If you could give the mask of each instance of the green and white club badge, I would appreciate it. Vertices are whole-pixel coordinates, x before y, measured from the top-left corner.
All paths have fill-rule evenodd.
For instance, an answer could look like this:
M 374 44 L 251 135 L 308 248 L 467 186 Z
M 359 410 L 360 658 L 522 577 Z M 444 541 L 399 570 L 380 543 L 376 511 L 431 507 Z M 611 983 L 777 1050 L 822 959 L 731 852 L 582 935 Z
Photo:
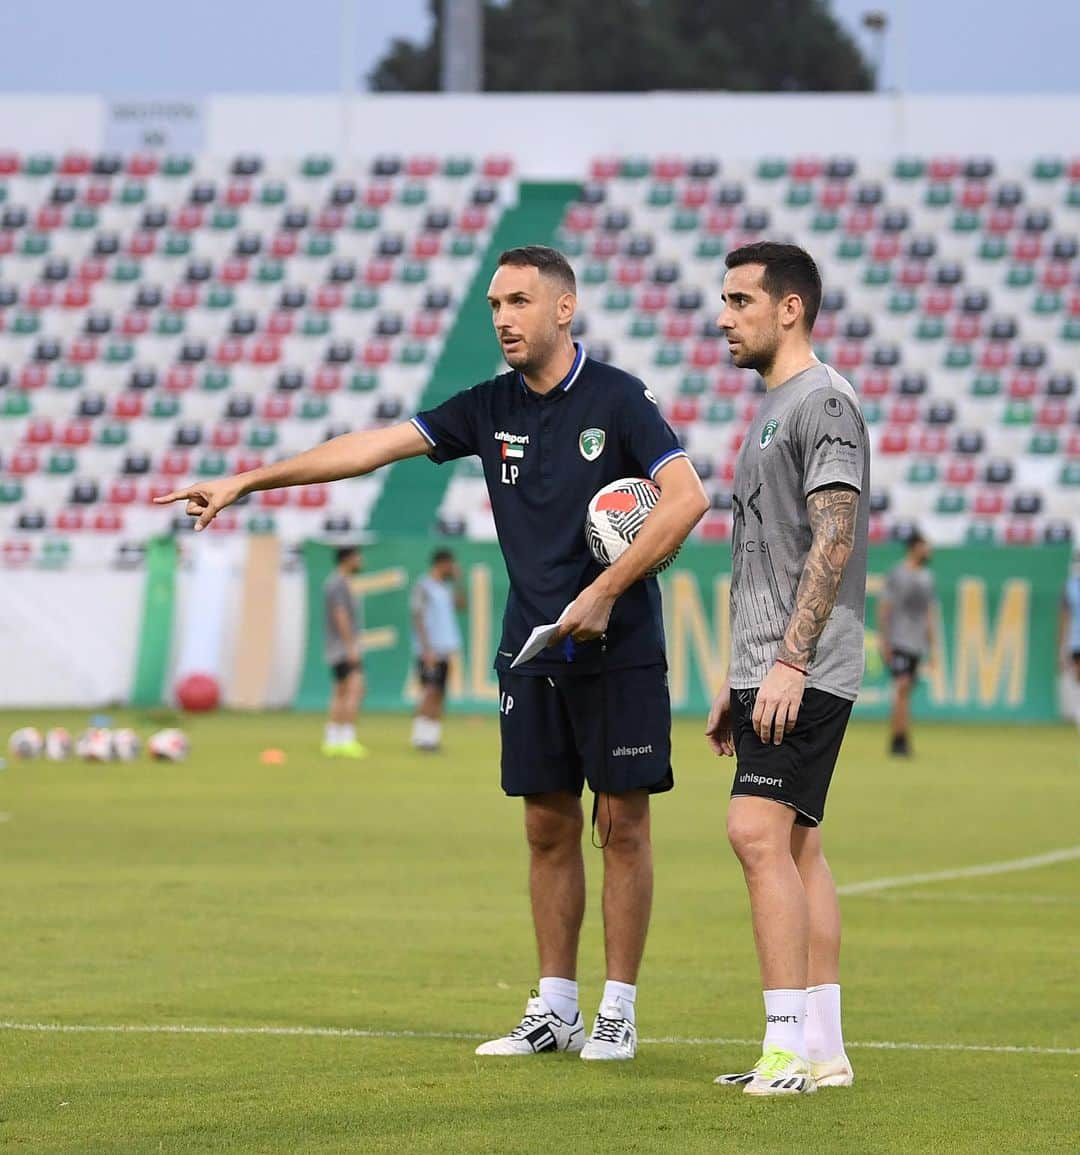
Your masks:
M 761 433 L 759 443 L 761 449 L 767 448 L 774 438 L 779 428 L 779 421 L 776 419 L 770 419 L 764 426 Z
M 579 439 L 579 449 L 584 459 L 591 462 L 597 459 L 603 451 L 606 440 L 606 434 L 603 429 L 592 427 L 581 432 Z

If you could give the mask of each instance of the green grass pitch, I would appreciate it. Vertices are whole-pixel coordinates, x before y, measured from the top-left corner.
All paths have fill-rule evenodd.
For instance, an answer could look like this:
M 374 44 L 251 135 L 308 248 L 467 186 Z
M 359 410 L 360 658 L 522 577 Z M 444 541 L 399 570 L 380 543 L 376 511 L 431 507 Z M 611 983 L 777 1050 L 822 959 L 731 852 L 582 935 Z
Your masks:
M 710 1080 L 753 1059 L 762 1021 L 742 879 L 723 835 L 732 764 L 707 754 L 697 719 L 676 724 L 676 791 L 654 803 L 657 901 L 637 1007 L 642 1044 L 634 1064 L 586 1064 L 565 1055 L 517 1061 L 474 1058 L 474 1041 L 513 1025 L 536 978 L 519 804 L 498 791 L 496 720 L 451 718 L 444 754 L 420 757 L 408 748 L 406 717 L 369 717 L 361 729 L 373 756 L 361 764 L 319 757 L 320 719 L 291 715 L 220 716 L 188 722 L 194 753 L 185 766 L 12 763 L 0 775 L 2 901 L 0 998 L 0 1150 L 18 1153 L 537 1152 L 1075 1152 L 1080 1112 L 1080 857 L 1033 868 L 906 883 L 845 897 L 845 1023 L 857 1086 L 792 1101 L 753 1101 Z M 881 725 L 853 724 L 836 776 L 824 834 L 840 885 L 1019 860 L 1080 846 L 1080 737 L 1070 728 L 921 727 L 911 763 L 887 760 Z M 587 850 L 590 893 L 580 972 L 586 1017 L 592 1018 L 603 978 L 598 896 L 600 852 Z M 84 726 L 85 715 L 0 714 L 2 734 L 21 724 Z M 23 1030 L 16 1026 L 219 1027 L 219 1032 Z M 288 752 L 284 766 L 262 766 L 257 753 L 270 744 Z

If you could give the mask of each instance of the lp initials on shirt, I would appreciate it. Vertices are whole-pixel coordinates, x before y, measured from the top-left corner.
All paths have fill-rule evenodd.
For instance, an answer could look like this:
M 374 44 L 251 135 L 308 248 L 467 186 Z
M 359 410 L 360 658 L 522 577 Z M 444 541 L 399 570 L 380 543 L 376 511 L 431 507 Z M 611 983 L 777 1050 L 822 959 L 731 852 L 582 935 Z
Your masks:
M 504 460 L 501 464 L 501 480 L 503 484 L 512 485 L 516 485 L 520 472 L 520 468 L 517 464 L 513 464 Z

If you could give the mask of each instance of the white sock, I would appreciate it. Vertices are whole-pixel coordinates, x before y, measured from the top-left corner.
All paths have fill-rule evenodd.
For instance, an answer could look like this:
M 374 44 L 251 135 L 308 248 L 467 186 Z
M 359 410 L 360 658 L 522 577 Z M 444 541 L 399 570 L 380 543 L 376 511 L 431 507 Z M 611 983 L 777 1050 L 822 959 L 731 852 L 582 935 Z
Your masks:
M 419 715 L 413 718 L 411 737 L 411 742 L 414 747 L 422 746 L 424 742 L 424 732 L 426 719 Z
M 351 743 L 356 741 L 355 725 L 351 724 L 343 724 L 338 727 L 339 733 L 338 741 L 342 744 Z
M 602 998 L 602 1002 L 617 1001 L 621 1003 L 624 1015 L 631 1023 L 635 1023 L 636 985 L 629 984 L 608 980 L 605 984 Z
M 539 995 L 544 1001 L 564 1022 L 571 1023 L 575 1021 L 578 1015 L 579 994 L 577 981 L 556 977 L 546 977 L 539 980 Z
M 337 724 L 329 722 L 324 726 L 324 742 L 328 745 L 333 745 L 337 744 Z
M 806 1058 L 805 1037 L 805 1027 L 807 1008 L 807 990 L 785 989 L 763 991 L 767 1022 L 763 1048 L 777 1047 L 794 1053 L 802 1058 Z
M 817 1062 L 835 1059 L 844 1054 L 844 1048 L 841 1024 L 841 990 L 839 984 L 824 984 L 808 988 L 805 1033 L 808 1060 Z
M 440 720 L 428 720 L 428 733 L 430 744 L 434 746 L 440 745 L 442 734 L 442 725 Z

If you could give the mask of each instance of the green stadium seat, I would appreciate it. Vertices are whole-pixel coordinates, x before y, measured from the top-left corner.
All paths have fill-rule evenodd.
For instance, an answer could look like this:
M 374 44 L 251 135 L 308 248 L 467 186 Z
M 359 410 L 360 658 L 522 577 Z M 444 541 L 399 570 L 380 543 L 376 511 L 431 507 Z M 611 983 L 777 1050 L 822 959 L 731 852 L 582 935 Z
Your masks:
M 706 410 L 705 419 L 709 424 L 729 424 L 735 419 L 735 408 L 731 401 L 719 400 L 711 403 Z
M 919 320 L 915 333 L 916 339 L 922 341 L 934 341 L 941 340 L 945 334 L 945 323 L 943 318 L 939 316 L 924 317 Z
M 708 391 L 708 380 L 704 373 L 693 372 L 685 375 L 682 379 L 679 386 L 679 395 L 684 396 L 702 396 Z
M 604 304 L 604 309 L 608 311 L 622 311 L 628 309 L 632 302 L 632 297 L 630 292 L 623 288 L 615 288 L 608 291 L 605 297 Z
M 674 344 L 662 344 L 656 350 L 653 360 L 654 364 L 659 367 L 673 367 L 682 363 L 683 355 L 681 346 Z
M 363 311 L 370 310 L 377 307 L 379 302 L 379 295 L 377 291 L 368 287 L 362 287 L 355 290 L 349 300 L 349 307 L 354 310 Z
M 132 361 L 134 357 L 134 344 L 127 341 L 109 342 L 104 352 L 103 360 L 108 364 L 123 364 Z
M 865 245 L 862 237 L 844 237 L 837 246 L 836 255 L 837 259 L 845 261 L 857 261 L 863 258 L 865 251 Z
M 1056 314 L 1061 310 L 1062 300 L 1060 294 L 1052 291 L 1039 291 L 1033 303 L 1032 310 L 1035 315 L 1043 316 Z
M 462 178 L 471 174 L 474 166 L 470 157 L 449 157 L 443 165 L 442 174 L 447 177 L 454 178 Z
M 5 417 L 19 418 L 27 416 L 32 412 L 32 402 L 30 396 L 24 393 L 8 393 L 3 398 L 2 408 L 0 412 Z
M 334 163 L 332 157 L 322 154 L 320 155 L 309 155 L 304 158 L 301 164 L 301 175 L 306 178 L 315 179 L 326 177 L 333 171 Z
M 811 223 L 811 231 L 818 233 L 826 233 L 835 231 L 838 227 L 839 223 L 839 216 L 834 210 L 820 210 L 814 213 Z
M 264 449 L 271 448 L 277 445 L 278 439 L 277 429 L 272 425 L 252 425 L 247 432 L 246 446 L 251 449 Z
M 190 255 L 192 248 L 191 237 L 183 233 L 173 233 L 166 237 L 162 252 L 167 257 L 186 257 Z
M 139 262 L 125 259 L 117 261 L 113 267 L 111 279 L 114 283 L 121 284 L 137 282 L 141 277 L 143 271 Z
M 415 365 L 422 364 L 427 358 L 427 345 L 416 342 L 407 342 L 401 346 L 399 353 L 399 362 L 404 365 Z
M 450 247 L 450 255 L 456 258 L 471 257 L 475 255 L 476 247 L 476 243 L 473 237 L 468 235 L 455 236 Z
M 655 337 L 657 333 L 657 326 L 655 318 L 649 316 L 633 318 L 629 330 L 629 336 L 636 339 L 651 339 Z
M 952 231 L 958 233 L 972 233 L 980 230 L 982 223 L 979 214 L 972 210 L 965 209 L 955 213 L 952 224 Z
M 966 508 L 966 500 L 963 492 L 959 490 L 944 490 L 938 497 L 935 503 L 935 513 L 942 515 L 952 515 L 963 513 Z
M 170 155 L 165 158 L 161 165 L 160 171 L 162 176 L 170 178 L 181 178 L 190 175 L 193 169 L 193 161 L 191 157 L 182 155 Z
M 156 419 L 174 419 L 180 414 L 180 399 L 167 393 L 154 398 L 149 411 L 149 417 Z
M 1058 158 L 1039 158 L 1034 163 L 1031 170 L 1031 175 L 1034 180 L 1041 181 L 1052 181 L 1060 179 L 1064 174 L 1064 163 Z
M 672 231 L 677 232 L 684 232 L 695 231 L 699 225 L 699 218 L 698 213 L 690 209 L 679 209 L 674 215 L 671 224 Z
M 287 196 L 286 186 L 280 182 L 273 181 L 265 184 L 260 187 L 258 195 L 258 202 L 265 206 L 279 206 L 285 203 Z
M 1011 288 L 1020 289 L 1031 287 L 1035 280 L 1035 270 L 1032 265 L 1024 264 L 1010 267 L 1006 276 L 1006 285 Z
M 970 391 L 971 396 L 983 398 L 999 396 L 1002 388 L 1000 377 L 993 374 L 979 374 L 973 379 Z
M 196 476 L 204 478 L 213 478 L 225 475 L 228 469 L 228 462 L 223 454 L 215 452 L 202 455 L 195 468 Z
M 1071 317 L 1065 323 L 1061 331 L 1061 340 L 1068 342 L 1073 342 L 1080 341 L 1080 317 Z
M 896 315 L 906 315 L 912 313 L 917 307 L 917 298 L 914 292 L 904 289 L 893 291 L 890 295 L 887 306 L 889 312 Z
M 928 460 L 920 460 L 912 463 L 909 467 L 907 474 L 908 484 L 919 485 L 931 484 L 937 480 L 938 473 L 936 463 Z
M 229 389 L 232 383 L 230 371 L 223 369 L 209 369 L 203 374 L 200 384 L 202 390 L 206 392 L 218 392 Z
M 16 335 L 26 336 L 38 333 L 41 327 L 41 320 L 39 315 L 35 313 L 19 313 L 13 319 L 11 325 L 11 331 Z
M 982 545 L 995 544 L 995 533 L 993 523 L 980 521 L 969 524 L 965 534 L 966 543 L 970 545 Z
M 1028 444 L 1027 452 L 1032 455 L 1051 456 L 1058 454 L 1060 444 L 1058 438 L 1055 434 L 1043 431 L 1035 433 Z
M 71 214 L 68 224 L 73 230 L 86 231 L 97 227 L 99 218 L 96 209 L 89 207 L 79 207 Z
M 1007 253 L 1007 247 L 1005 239 L 1000 236 L 987 236 L 981 241 L 978 252 L 979 259 L 985 261 L 997 261 L 1003 259 Z
M 84 382 L 84 375 L 82 369 L 75 367 L 65 367 L 58 372 L 53 382 L 55 387 L 62 390 L 71 390 L 81 388 Z
M 21 482 L 17 480 L 0 480 L 0 504 L 16 504 L 22 502 L 24 495 L 24 488 Z
M 256 272 L 256 282 L 264 284 L 280 283 L 284 277 L 284 267 L 281 261 L 273 260 L 268 260 L 260 263 Z
M 351 375 L 348 387 L 350 392 L 371 392 L 377 389 L 379 383 L 377 374 L 367 371 L 357 371 Z
M 1066 194 L 1065 202 L 1068 207 L 1073 208 L 1080 208 L 1080 183 L 1073 183 L 1069 188 Z
M 779 180 L 787 174 L 788 166 L 786 160 L 779 158 L 768 158 L 762 160 L 758 165 L 756 174 L 758 180 L 770 182 Z
M 55 161 L 52 156 L 45 154 L 34 154 L 27 157 L 23 165 L 22 171 L 25 176 L 38 178 L 50 175 L 55 171 Z
M 892 270 L 889 264 L 872 264 L 866 266 L 862 278 L 863 284 L 872 287 L 879 287 L 889 284 L 892 279 Z M 853 242 L 856 238 L 847 238 L 847 242 Z
M 639 180 L 648 176 L 651 171 L 651 165 L 649 159 L 642 157 L 631 157 L 623 160 L 620 165 L 619 174 L 623 180 Z
M 305 245 L 304 254 L 307 258 L 316 259 L 326 258 L 334 252 L 334 241 L 331 235 L 323 233 L 317 233 L 309 237 Z
M 608 276 L 608 268 L 606 264 L 601 262 L 592 262 L 584 267 L 582 278 L 583 283 L 590 285 L 597 285 L 606 283 Z
M 785 199 L 786 205 L 791 208 L 800 208 L 808 206 L 814 201 L 813 187 L 807 183 L 795 183 L 789 186 Z
M 428 200 L 426 187 L 416 183 L 404 186 L 401 191 L 398 199 L 400 204 L 407 207 L 413 207 L 425 204 Z
M 399 279 L 404 284 L 420 284 L 427 281 L 429 273 L 428 267 L 424 262 L 414 261 L 407 261 L 402 266 Z M 463 255 L 459 253 L 454 255 Z
M 921 179 L 924 175 L 926 169 L 925 162 L 918 158 L 905 157 L 897 159 L 892 170 L 894 178 L 900 181 L 908 182 Z
M 159 336 L 177 336 L 183 334 L 186 327 L 185 316 L 179 312 L 166 311 L 157 314 L 154 323 L 154 333 Z
M 148 195 L 144 184 L 137 182 L 128 182 L 123 185 L 120 191 L 118 199 L 120 204 L 128 206 L 144 204 Z
M 127 445 L 129 438 L 129 431 L 126 424 L 116 423 L 107 423 L 98 427 L 98 444 L 107 447 L 117 447 Z
M 700 259 L 713 260 L 725 256 L 728 250 L 728 245 L 722 237 L 713 235 L 702 237 L 698 243 L 696 250 L 696 256 Z
M 222 310 L 234 308 L 235 303 L 235 292 L 230 286 L 214 285 L 205 297 L 205 306 L 212 310 Z
M 320 313 L 313 313 L 305 316 L 300 332 L 302 336 L 316 338 L 326 337 L 330 332 L 331 326 L 329 315 Z
M 949 206 L 953 200 L 953 191 L 949 184 L 936 183 L 928 185 L 923 202 L 927 207 L 936 208 L 943 208 Z
M 230 231 L 237 228 L 239 221 L 239 214 L 234 208 L 223 207 L 216 210 L 211 217 L 210 226 L 214 231 Z
M 326 418 L 329 412 L 329 405 L 326 399 L 322 397 L 305 397 L 299 411 L 299 417 L 303 420 L 322 420 Z
M 64 451 L 55 451 L 49 456 L 46 466 L 46 472 L 51 475 L 60 475 L 64 476 L 73 474 L 77 467 L 77 461 L 74 454 Z
M 1010 400 L 1006 406 L 1003 418 L 1004 426 L 1023 426 L 1030 425 L 1034 419 L 1034 408 L 1028 401 Z
M 47 539 L 42 545 L 39 557 L 39 565 L 45 569 L 59 569 L 68 565 L 71 559 L 71 543 L 65 539 Z
M 654 185 L 650 188 L 647 199 L 648 206 L 659 208 L 668 207 L 674 203 L 675 195 L 673 186 L 668 183 Z
M 276 519 L 272 515 L 264 514 L 258 514 L 248 518 L 245 524 L 246 532 L 254 536 L 263 536 L 275 534 L 277 527 Z
M 19 251 L 21 255 L 27 257 L 37 257 L 47 255 L 50 250 L 50 240 L 47 234 L 41 233 L 29 232 L 24 235 Z

